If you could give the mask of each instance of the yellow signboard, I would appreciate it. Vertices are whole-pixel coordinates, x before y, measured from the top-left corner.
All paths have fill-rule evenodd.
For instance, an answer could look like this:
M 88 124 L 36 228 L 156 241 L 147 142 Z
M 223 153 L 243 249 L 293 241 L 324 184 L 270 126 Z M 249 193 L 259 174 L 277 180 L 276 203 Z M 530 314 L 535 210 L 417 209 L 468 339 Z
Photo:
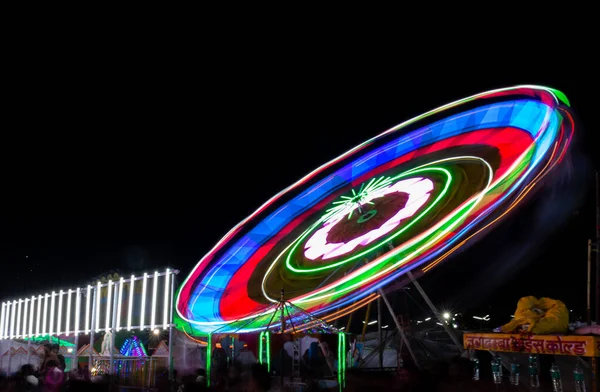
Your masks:
M 466 333 L 463 338 L 465 349 L 483 350 L 490 351 L 523 353 L 564 355 L 568 355 L 590 357 L 600 357 L 600 337 L 591 336 L 569 335 L 535 335 L 527 336 L 516 334 L 486 333 Z

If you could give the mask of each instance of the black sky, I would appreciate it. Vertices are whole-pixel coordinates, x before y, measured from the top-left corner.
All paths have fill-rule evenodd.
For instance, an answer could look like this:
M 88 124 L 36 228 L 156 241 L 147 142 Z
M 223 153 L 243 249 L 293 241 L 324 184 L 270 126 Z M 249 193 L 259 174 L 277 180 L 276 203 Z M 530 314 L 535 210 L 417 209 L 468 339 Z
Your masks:
M 585 129 L 578 128 L 578 144 L 568 170 L 568 180 L 545 190 L 559 204 L 543 205 L 540 196 L 529 204 L 529 208 L 512 217 L 512 228 L 504 227 L 422 279 L 434 299 L 455 306 L 513 306 L 521 295 L 553 295 L 582 308 L 585 300 L 585 246 L 594 229 L 592 181 L 589 159 L 599 141 L 593 130 L 592 90 L 586 81 L 559 77 L 542 79 L 528 75 L 461 77 L 449 74 L 435 78 L 404 72 L 379 73 L 376 69 L 347 72 L 331 68 L 305 73 L 302 69 L 276 70 L 268 66 L 233 67 L 201 71 L 187 68 L 100 67 L 92 72 L 69 68 L 58 75 L 44 73 L 22 79 L 11 94 L 1 144 L 2 168 L 0 218 L 0 258 L 3 270 L 0 298 L 10 298 L 80 285 L 110 269 L 133 274 L 173 265 L 187 274 L 203 254 L 235 224 L 273 195 L 311 170 L 391 126 L 450 101 L 490 89 L 523 83 L 549 85 L 565 92 Z M 508 265 L 495 257 L 509 246 L 520 247 L 547 208 L 563 210 L 557 229 L 527 239 L 528 252 L 519 269 L 509 268 L 495 278 L 490 272 L 483 275 L 494 289 L 479 296 L 480 273 L 490 266 Z

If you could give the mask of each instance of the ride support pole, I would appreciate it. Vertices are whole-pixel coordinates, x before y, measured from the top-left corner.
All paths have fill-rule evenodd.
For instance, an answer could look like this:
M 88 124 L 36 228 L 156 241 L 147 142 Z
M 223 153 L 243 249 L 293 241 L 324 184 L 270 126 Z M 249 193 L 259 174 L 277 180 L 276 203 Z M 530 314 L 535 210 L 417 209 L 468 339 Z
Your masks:
M 365 340 L 365 336 L 369 320 L 371 307 L 371 302 L 368 303 L 370 304 L 368 304 L 363 327 L 361 340 L 362 340 L 363 343 Z
M 406 273 L 413 284 L 417 289 L 438 320 L 457 348 L 462 355 L 464 353 L 464 349 L 454 334 L 450 329 L 445 321 L 427 295 L 421 286 L 416 280 L 410 271 Z
M 347 324 L 345 330 L 348 334 L 349 333 L 349 329 L 351 324 L 352 318 L 354 312 L 350 313 Z
M 409 341 L 405 334 L 403 329 L 391 305 L 384 292 L 379 288 L 379 293 L 381 297 L 384 301 L 394 321 L 403 341 L 407 348 L 415 365 L 418 368 L 420 368 L 420 364 L 414 352 L 413 351 Z

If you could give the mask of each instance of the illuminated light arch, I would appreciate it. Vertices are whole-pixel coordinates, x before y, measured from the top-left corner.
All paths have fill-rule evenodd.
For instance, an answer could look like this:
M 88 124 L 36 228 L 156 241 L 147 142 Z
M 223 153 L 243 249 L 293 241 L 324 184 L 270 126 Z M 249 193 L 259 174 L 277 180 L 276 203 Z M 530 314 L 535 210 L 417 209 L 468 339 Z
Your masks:
M 105 331 L 140 330 L 160 328 L 167 329 L 172 326 L 171 318 L 174 303 L 173 280 L 178 271 L 168 268 L 163 272 L 156 271 L 152 274 L 137 276 L 132 275 L 129 279 L 110 280 L 72 289 L 62 290 L 22 299 L 2 302 L 0 310 L 0 340 L 18 338 L 26 339 L 44 336 L 70 336 Z M 137 291 L 141 286 L 141 292 Z
M 409 270 L 428 271 L 469 239 L 496 221 L 503 212 L 514 207 L 542 176 L 561 160 L 570 140 L 573 126 L 565 95 L 553 89 L 535 86 L 519 86 L 483 93 L 449 104 L 403 123 L 362 144 L 321 167 L 272 198 L 228 233 L 198 264 L 182 285 L 175 302 L 179 323 L 197 334 L 226 329 L 246 331 L 259 330 L 269 324 L 280 289 L 284 285 L 287 300 L 325 319 L 340 317 L 358 301 L 371 301 L 377 289 L 396 280 Z

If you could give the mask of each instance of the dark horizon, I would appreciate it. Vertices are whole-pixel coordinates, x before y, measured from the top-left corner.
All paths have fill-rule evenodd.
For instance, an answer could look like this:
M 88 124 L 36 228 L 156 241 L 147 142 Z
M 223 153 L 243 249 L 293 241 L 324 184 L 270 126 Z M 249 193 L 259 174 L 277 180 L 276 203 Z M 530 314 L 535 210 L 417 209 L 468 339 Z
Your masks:
M 170 266 L 181 270 L 180 283 L 201 257 L 232 227 L 276 193 L 315 168 L 364 141 L 405 120 L 449 102 L 487 90 L 519 84 L 541 84 L 565 92 L 579 121 L 570 159 L 560 169 L 560 182 L 548 183 L 519 210 L 480 241 L 423 277 L 421 282 L 435 303 L 477 310 L 491 305 L 501 313 L 516 306 L 517 299 L 527 295 L 548 296 L 565 301 L 570 308 L 585 309 L 586 240 L 594 236 L 594 199 L 593 168 L 600 167 L 597 155 L 598 135 L 592 131 L 592 90 L 586 82 L 515 77 L 488 81 L 446 81 L 442 83 L 402 79 L 314 81 L 238 77 L 194 92 L 182 87 L 131 85 L 107 99 L 110 87 L 102 86 L 102 94 L 75 96 L 25 98 L 14 100 L 9 109 L 17 122 L 4 143 L 3 205 L 0 216 L 0 255 L 7 278 L 0 289 L 1 299 L 11 299 L 85 284 L 101 274 L 118 269 L 122 274 L 140 273 Z

